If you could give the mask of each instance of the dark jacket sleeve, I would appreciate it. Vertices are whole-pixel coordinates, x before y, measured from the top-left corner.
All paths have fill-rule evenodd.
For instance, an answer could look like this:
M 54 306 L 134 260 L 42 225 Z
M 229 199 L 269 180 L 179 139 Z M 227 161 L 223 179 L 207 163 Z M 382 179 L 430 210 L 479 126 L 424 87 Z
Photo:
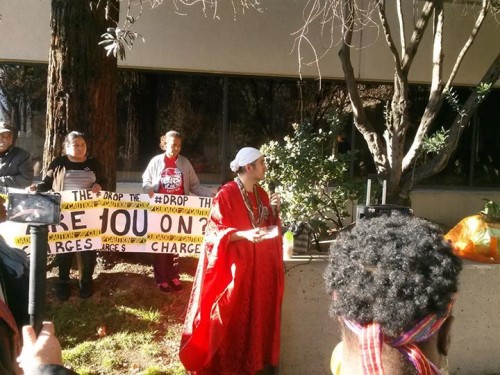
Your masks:
M 56 158 L 50 163 L 47 171 L 44 177 L 41 182 L 36 185 L 36 190 L 39 192 L 45 192 L 53 189 L 54 176 L 56 168 L 60 168 L 62 165 L 62 159 L 60 158 Z
M 5 187 L 22 188 L 26 188 L 32 183 L 34 174 L 33 171 L 33 166 L 30 153 L 18 147 L 14 146 L 11 151 L 11 155 L 9 155 L 5 161 L 0 174 L 0 185 Z

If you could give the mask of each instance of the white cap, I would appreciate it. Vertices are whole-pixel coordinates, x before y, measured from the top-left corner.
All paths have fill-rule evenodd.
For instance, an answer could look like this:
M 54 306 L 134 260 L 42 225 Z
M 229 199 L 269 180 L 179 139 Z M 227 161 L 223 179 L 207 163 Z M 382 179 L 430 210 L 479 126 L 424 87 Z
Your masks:
M 262 156 L 262 153 L 257 149 L 250 147 L 243 147 L 237 154 L 234 160 L 230 164 L 230 169 L 234 172 L 238 172 L 239 168 L 244 166 L 253 162 Z
M 8 132 L 12 133 L 14 132 L 11 126 L 8 122 L 2 121 L 0 121 L 0 133 L 3 133 Z

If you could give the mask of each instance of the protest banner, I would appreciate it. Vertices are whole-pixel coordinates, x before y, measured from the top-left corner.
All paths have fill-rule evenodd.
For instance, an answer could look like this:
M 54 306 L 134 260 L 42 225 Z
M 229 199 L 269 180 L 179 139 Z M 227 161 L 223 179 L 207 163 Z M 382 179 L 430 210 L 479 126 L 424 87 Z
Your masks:
M 211 198 L 179 195 L 171 195 L 155 194 L 150 200 L 148 220 L 149 220 L 148 231 L 145 251 L 159 253 L 175 253 L 181 255 L 188 255 L 199 254 L 204 232 L 211 206 Z
M 146 194 L 136 194 L 101 191 L 95 194 L 87 190 L 58 192 L 61 196 L 61 222 L 57 225 L 49 225 L 49 254 L 84 251 L 116 251 L 120 252 L 177 253 L 181 256 L 199 254 L 204 232 L 211 206 L 211 198 L 190 196 L 156 194 L 151 198 Z M 8 222 L 0 224 L 0 233 L 9 245 L 29 252 L 30 240 L 28 224 Z
M 101 198 L 102 216 L 102 251 L 108 251 L 131 252 L 144 252 L 147 233 L 148 231 L 148 218 L 149 196 L 145 194 L 114 193 L 105 191 L 100 194 Z
M 56 254 L 70 252 L 93 250 L 101 248 L 101 221 L 102 207 L 100 207 L 99 199 L 92 192 L 85 190 L 77 191 L 63 191 L 58 193 L 61 197 L 61 219 L 59 225 L 49 225 L 48 244 L 48 250 L 50 254 Z M 29 252 L 31 238 L 29 232 L 29 225 L 22 223 L 16 223 L 8 221 L 0 225 L 0 233 L 10 246 Z

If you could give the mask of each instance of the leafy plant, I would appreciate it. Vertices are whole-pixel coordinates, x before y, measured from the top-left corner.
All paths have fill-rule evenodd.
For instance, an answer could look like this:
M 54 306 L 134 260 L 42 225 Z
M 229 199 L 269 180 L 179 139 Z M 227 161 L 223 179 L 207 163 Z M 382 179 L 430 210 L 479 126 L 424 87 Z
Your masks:
M 445 98 L 448 103 L 456 112 L 462 116 L 464 115 L 464 112 L 457 93 L 453 88 L 454 87 L 450 87 L 442 92 Z
M 479 103 L 481 103 L 491 91 L 492 87 L 492 83 L 487 83 L 481 82 L 477 88 L 478 99 L 477 99 Z
M 446 146 L 446 142 L 449 136 L 449 130 L 442 128 L 440 130 L 436 131 L 433 135 L 429 136 L 425 135 L 422 144 L 422 151 L 427 154 L 432 153 L 439 153 Z
M 480 212 L 485 216 L 485 220 L 488 222 L 500 222 L 500 206 L 495 202 L 491 200 L 487 199 L 482 199 L 487 202 L 486 203 L 483 210 Z
M 341 228 L 343 219 L 347 217 L 346 203 L 357 196 L 358 190 L 354 184 L 347 181 L 347 173 L 350 156 L 349 152 L 337 155 L 333 153 L 335 137 L 341 132 L 340 123 L 337 115 L 332 115 L 327 120 L 327 130 L 320 128 L 316 131 L 308 121 L 301 124 L 293 124 L 293 134 L 284 137 L 283 142 L 272 141 L 262 146 L 261 151 L 265 154 L 268 168 L 267 173 L 267 185 L 271 182 L 276 185 L 276 191 L 281 197 L 281 217 L 285 225 L 289 225 L 302 221 L 308 222 L 318 234 L 323 232 L 329 227 Z
M 456 91 L 454 91 L 453 87 L 450 87 L 444 91 L 443 90 L 443 95 L 450 106 L 461 116 L 465 116 L 465 110 L 460 102 L 459 97 Z M 488 95 L 491 91 L 492 87 L 492 83 L 481 82 L 476 89 L 477 95 L 477 100 L 476 98 L 478 104 L 484 101 L 484 100 Z
M 118 56 L 121 60 L 125 60 L 126 56 L 126 48 L 131 50 L 136 39 L 139 38 L 144 42 L 144 38 L 139 34 L 137 32 L 133 32 L 127 29 L 124 29 L 109 27 L 106 33 L 102 34 L 103 40 L 97 44 L 104 45 L 104 47 L 107 52 L 107 56 L 112 54 L 115 58 Z

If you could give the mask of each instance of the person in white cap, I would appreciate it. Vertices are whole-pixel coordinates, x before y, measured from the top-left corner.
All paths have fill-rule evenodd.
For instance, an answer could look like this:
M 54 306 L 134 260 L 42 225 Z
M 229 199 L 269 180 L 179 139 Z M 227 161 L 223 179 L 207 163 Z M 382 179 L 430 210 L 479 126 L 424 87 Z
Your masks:
M 246 147 L 239 151 L 229 167 L 238 177 L 222 186 L 213 201 L 202 249 L 185 320 L 179 355 L 181 361 L 187 370 L 200 374 L 274 374 L 279 363 L 280 331 L 280 320 L 284 283 L 284 274 L 279 208 L 279 196 L 275 194 L 269 196 L 259 184 L 265 178 L 266 168 L 264 157 L 256 148 Z
M 34 176 L 33 167 L 30 154 L 26 151 L 14 145 L 14 133 L 12 128 L 9 123 L 2 121 L 0 124 L 0 187 L 9 188 L 25 188 L 31 185 Z

